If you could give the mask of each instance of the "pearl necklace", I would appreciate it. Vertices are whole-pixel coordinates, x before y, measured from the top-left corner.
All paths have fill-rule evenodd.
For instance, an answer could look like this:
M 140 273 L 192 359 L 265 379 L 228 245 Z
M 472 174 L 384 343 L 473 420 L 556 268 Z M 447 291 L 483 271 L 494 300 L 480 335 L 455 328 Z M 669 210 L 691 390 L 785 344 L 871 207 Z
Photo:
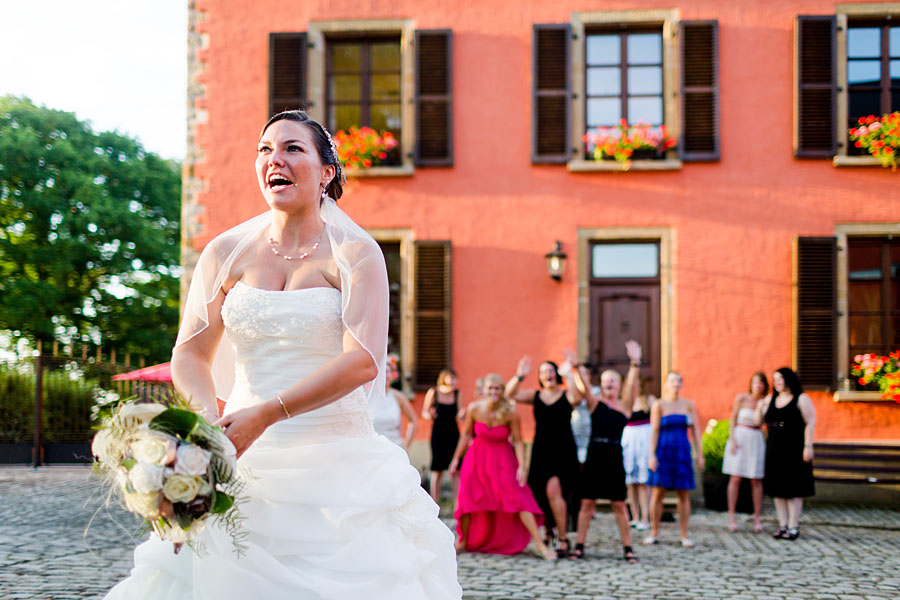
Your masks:
M 320 231 L 317 239 L 312 248 L 298 256 L 291 256 L 280 253 L 276 247 L 277 243 L 271 235 L 268 239 L 272 252 L 276 255 L 287 261 L 300 260 L 304 260 L 319 247 L 324 227 Z

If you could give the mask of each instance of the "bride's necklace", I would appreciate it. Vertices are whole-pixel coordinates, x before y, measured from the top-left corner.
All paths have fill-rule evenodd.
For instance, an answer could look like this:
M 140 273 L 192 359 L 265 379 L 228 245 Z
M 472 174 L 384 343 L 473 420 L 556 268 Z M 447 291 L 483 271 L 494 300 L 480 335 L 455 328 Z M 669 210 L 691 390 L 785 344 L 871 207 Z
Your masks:
M 324 227 L 322 227 L 314 245 L 307 251 L 297 256 L 291 256 L 281 253 L 277 248 L 277 243 L 274 238 L 271 236 L 267 239 L 273 253 L 287 261 L 301 260 L 301 261 L 305 259 L 319 247 L 324 229 Z

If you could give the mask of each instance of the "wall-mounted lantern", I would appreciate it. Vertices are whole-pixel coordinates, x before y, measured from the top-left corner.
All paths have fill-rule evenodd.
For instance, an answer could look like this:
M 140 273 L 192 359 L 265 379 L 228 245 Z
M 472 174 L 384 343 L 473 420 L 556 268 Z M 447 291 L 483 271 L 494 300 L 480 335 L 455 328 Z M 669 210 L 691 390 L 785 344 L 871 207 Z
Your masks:
M 548 275 L 554 280 L 560 282 L 564 273 L 567 255 L 562 250 L 562 241 L 555 241 L 555 248 L 546 254 L 545 257 Z

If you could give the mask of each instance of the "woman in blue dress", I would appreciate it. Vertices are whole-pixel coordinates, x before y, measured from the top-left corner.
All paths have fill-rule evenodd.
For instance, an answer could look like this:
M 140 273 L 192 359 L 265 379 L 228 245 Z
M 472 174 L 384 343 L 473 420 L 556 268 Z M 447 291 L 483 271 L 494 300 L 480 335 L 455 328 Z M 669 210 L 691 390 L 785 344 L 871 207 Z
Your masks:
M 701 471 L 705 467 L 700 445 L 700 436 L 696 406 L 694 401 L 679 396 L 683 378 L 676 372 L 670 372 L 667 376 L 661 400 L 654 403 L 651 409 L 651 434 L 649 468 L 651 472 L 647 483 L 652 487 L 650 515 L 651 519 L 651 532 L 643 543 L 649 545 L 658 543 L 659 527 L 666 490 L 673 490 L 677 493 L 679 522 L 682 547 L 689 548 L 695 544 L 688 538 L 690 511 L 690 491 L 695 488 L 691 440 L 688 435 L 688 428 L 693 430 L 694 455 Z

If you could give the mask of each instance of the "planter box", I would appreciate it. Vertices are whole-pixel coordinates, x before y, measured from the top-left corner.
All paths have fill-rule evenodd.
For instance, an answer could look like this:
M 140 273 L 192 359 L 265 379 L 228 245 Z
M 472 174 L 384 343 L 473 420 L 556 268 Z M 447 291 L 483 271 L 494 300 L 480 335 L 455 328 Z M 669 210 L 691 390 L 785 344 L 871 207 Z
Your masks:
M 719 511 L 727 511 L 727 488 L 729 479 L 728 475 L 705 473 L 703 475 L 703 486 L 704 504 L 707 509 Z M 737 506 L 736 508 L 737 512 L 752 514 L 753 510 L 752 493 L 750 481 L 746 479 L 742 479 L 739 490 Z
M 32 464 L 32 452 L 33 444 L 29 443 L 0 443 L 0 464 Z

